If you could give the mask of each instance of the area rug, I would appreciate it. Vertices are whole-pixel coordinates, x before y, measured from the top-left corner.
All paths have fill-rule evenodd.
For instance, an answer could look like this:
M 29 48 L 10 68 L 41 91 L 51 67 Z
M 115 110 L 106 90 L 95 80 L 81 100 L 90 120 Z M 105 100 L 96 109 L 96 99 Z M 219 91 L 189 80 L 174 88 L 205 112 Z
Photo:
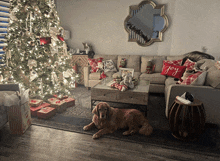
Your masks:
M 197 141 L 189 142 L 182 141 L 174 138 L 169 128 L 168 120 L 166 119 L 164 111 L 165 104 L 164 100 L 164 96 L 155 94 L 150 94 L 147 115 L 150 124 L 153 126 L 154 130 L 151 136 L 147 137 L 139 134 L 136 134 L 132 136 L 123 136 L 122 133 L 127 129 L 119 130 L 118 129 L 115 133 L 102 136 L 107 138 L 117 139 L 125 141 L 138 143 L 144 145 L 142 146 L 149 144 L 166 148 L 179 150 L 182 151 L 187 151 L 191 153 L 200 153 L 213 156 L 220 156 L 220 141 L 219 130 L 217 126 L 208 124 L 206 126 L 206 130 L 200 137 Z M 92 118 L 90 102 L 91 96 L 90 98 L 91 91 L 83 87 L 79 87 L 72 91 L 72 95 L 76 100 L 76 104 L 74 107 L 67 109 L 67 111 L 61 114 L 57 114 L 53 117 L 47 120 L 39 119 L 35 117 L 32 118 L 32 124 L 40 126 L 48 127 L 63 130 L 85 134 L 90 135 L 92 140 L 92 135 L 98 131 L 95 127 L 92 131 L 83 131 L 83 126 L 84 126 L 90 123 Z M 133 108 L 128 105 L 122 104 L 111 104 L 111 106 L 119 108 Z

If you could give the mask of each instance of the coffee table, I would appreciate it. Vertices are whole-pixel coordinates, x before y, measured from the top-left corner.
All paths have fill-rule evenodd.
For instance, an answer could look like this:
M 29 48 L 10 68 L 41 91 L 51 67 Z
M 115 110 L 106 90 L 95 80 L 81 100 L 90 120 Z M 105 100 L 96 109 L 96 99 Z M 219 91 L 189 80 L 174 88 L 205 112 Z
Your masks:
M 96 101 L 112 102 L 117 103 L 123 103 L 135 105 L 139 105 L 139 107 L 145 106 L 143 107 L 145 108 L 142 109 L 146 116 L 147 113 L 147 109 L 149 92 L 150 81 L 143 80 L 139 80 L 137 84 L 133 89 L 129 89 L 125 91 L 122 92 L 115 88 L 111 88 L 109 85 L 110 82 L 114 80 L 111 78 L 106 78 L 93 87 L 91 89 L 91 111 Z

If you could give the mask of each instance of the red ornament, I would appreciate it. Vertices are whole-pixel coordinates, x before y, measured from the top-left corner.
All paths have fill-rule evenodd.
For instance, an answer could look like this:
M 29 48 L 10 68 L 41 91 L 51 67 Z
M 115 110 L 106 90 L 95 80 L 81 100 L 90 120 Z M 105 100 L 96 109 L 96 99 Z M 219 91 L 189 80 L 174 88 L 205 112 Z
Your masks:
M 64 41 L 64 38 L 62 36 L 58 35 L 57 34 L 57 38 L 62 41 Z
M 40 39 L 40 45 L 44 45 L 52 43 L 51 42 L 51 37 L 43 37 L 41 38 Z

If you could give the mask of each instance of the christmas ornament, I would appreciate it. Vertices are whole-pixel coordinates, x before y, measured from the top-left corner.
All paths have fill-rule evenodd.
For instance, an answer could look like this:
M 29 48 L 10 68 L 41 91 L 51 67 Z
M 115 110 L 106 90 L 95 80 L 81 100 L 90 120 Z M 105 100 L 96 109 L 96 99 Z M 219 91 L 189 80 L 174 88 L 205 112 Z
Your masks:
M 30 73 L 30 82 L 31 82 L 38 77 L 38 75 L 36 71 L 32 70 Z
M 37 61 L 33 59 L 29 59 L 28 62 L 27 67 L 28 65 L 30 70 L 31 69 L 34 67 L 37 67 Z
M 52 43 L 51 42 L 51 37 L 43 37 L 41 38 L 40 39 L 40 45 L 44 45 Z
M 58 35 L 57 34 L 57 38 L 62 41 L 64 41 L 64 38 L 62 36 Z

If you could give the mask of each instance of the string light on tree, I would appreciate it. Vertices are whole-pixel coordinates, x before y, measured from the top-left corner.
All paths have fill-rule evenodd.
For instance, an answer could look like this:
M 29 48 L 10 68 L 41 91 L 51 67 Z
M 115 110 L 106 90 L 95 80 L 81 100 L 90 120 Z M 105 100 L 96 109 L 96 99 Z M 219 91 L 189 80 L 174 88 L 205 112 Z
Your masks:
M 44 96 L 47 94 L 54 94 L 65 95 L 70 94 L 69 90 L 72 86 L 73 80 L 78 82 L 78 78 L 74 72 L 71 65 L 71 55 L 67 54 L 66 42 L 60 39 L 64 37 L 62 34 L 64 29 L 60 25 L 60 20 L 57 13 L 54 2 L 53 0 L 10 0 L 10 17 L 7 36 L 6 34 L 7 43 L 6 52 L 7 54 L 2 62 L 8 62 L 5 67 L 0 68 L 0 81 L 7 84 L 12 82 L 20 84 L 20 88 L 25 89 L 29 88 L 31 92 L 31 96 Z M 50 40 L 51 41 L 41 42 L 44 40 Z M 64 78 L 64 74 L 69 75 Z

